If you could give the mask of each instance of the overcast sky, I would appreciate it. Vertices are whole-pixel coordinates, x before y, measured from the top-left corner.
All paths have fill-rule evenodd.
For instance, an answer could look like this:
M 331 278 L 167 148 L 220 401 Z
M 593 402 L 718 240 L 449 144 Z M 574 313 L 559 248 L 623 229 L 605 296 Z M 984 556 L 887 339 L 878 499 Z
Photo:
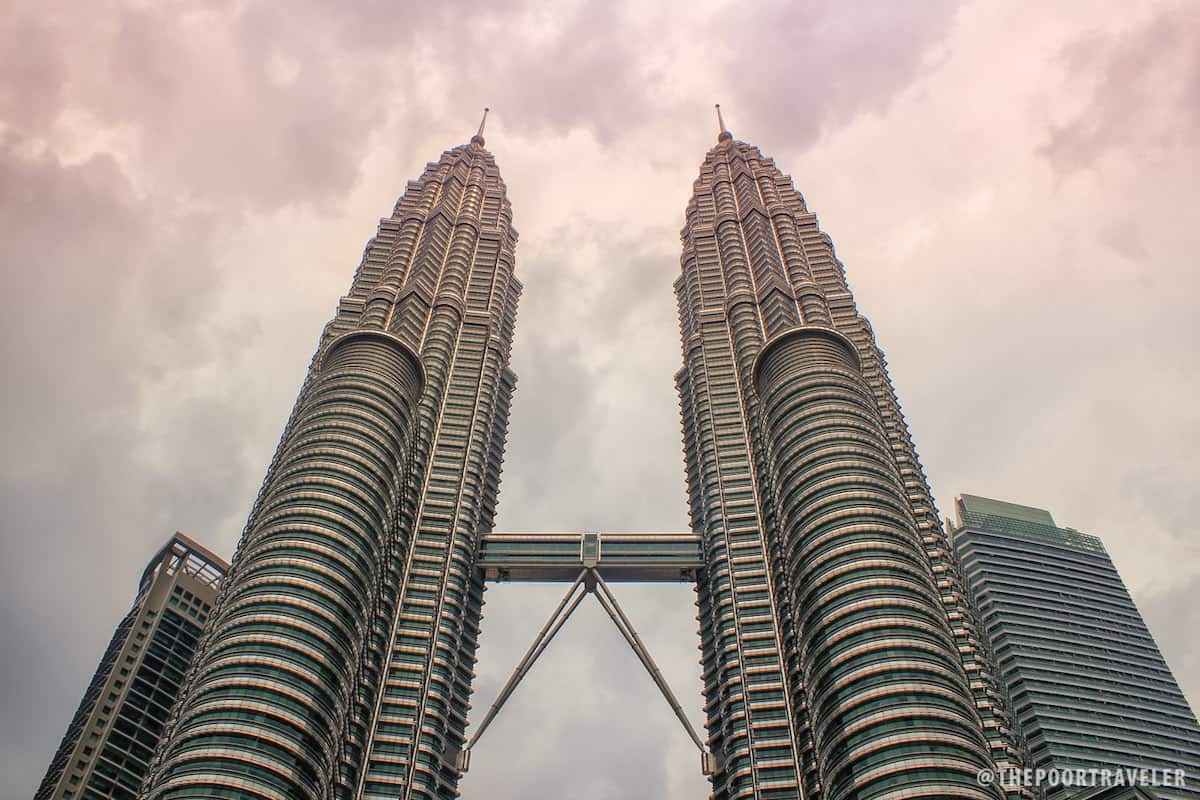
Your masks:
M 507 182 L 520 238 L 517 269 L 525 284 L 512 360 L 519 374 L 498 521 L 503 529 L 683 529 L 687 515 L 674 374 L 681 361 L 671 283 L 679 271 L 678 229 L 700 162 L 717 135 L 711 105 L 721 101 L 734 136 L 759 145 L 796 183 L 836 244 L 861 308 L 873 323 L 942 511 L 964 491 L 1048 508 L 1060 523 L 1102 536 L 1194 707 L 1200 700 L 1200 425 L 1196 346 L 1200 339 L 1200 3 L 1026 2 L 557 3 L 234 2 L 8 2 L 0 20 L 0 405 L 0 799 L 31 796 L 150 554 L 177 528 L 230 555 L 317 340 L 378 222 L 426 162 L 470 137 L 484 104 L 494 109 L 486 137 Z M 479 744 L 463 797 L 688 798 L 708 794 L 693 747 L 600 610 L 589 600 Z M 701 705 L 694 594 L 683 586 L 617 586 L 617 592 L 698 725 Z M 564 587 L 499 586 L 488 589 L 474 716 L 480 717 Z

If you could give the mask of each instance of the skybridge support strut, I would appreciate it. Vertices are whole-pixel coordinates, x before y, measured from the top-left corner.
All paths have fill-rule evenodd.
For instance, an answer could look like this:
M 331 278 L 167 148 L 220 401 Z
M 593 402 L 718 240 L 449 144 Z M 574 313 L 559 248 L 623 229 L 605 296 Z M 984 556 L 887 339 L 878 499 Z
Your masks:
M 594 594 L 599 602 L 647 671 L 702 756 L 702 768 L 705 775 L 713 775 L 717 766 L 715 756 L 705 748 L 703 741 L 690 723 L 668 683 L 610 589 L 594 566 L 588 565 L 579 574 L 510 676 L 470 740 L 454 757 L 454 767 L 463 773 L 469 769 L 470 753 L 520 683 L 587 594 Z
M 596 584 L 594 592 L 598 600 L 635 653 L 669 704 L 689 736 L 702 754 L 707 754 L 703 741 L 692 727 L 679 703 L 652 657 L 626 615 L 625 615 L 608 586 L 599 575 L 593 571 Z
M 542 628 L 489 709 L 480 725 L 466 745 L 457 755 L 456 766 L 460 771 L 466 771 L 469 767 L 469 755 L 471 749 L 487 729 L 520 682 L 529 671 L 538 657 L 544 652 L 553 638 L 566 622 L 589 591 L 585 585 L 585 578 L 590 570 L 584 570 L 571 585 L 550 618 Z

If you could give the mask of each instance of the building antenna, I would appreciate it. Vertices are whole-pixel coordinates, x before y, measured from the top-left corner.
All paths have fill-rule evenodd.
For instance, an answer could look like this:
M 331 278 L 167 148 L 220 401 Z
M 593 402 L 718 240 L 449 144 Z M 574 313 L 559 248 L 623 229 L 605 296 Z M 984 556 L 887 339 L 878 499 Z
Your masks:
M 715 106 L 719 128 L 719 133 L 718 140 L 721 141 L 732 139 L 732 136 L 726 127 L 722 114 L 720 105 L 718 102 Z
M 471 138 L 471 143 L 483 146 L 485 142 L 483 135 L 488 115 L 490 108 L 486 107 L 483 110 L 483 114 L 476 134 Z

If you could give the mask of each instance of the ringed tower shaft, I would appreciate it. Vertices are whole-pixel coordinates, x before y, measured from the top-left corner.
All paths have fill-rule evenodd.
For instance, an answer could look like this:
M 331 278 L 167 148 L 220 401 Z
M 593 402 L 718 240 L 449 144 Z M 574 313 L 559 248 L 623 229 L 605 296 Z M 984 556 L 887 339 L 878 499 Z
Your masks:
M 368 243 L 350 288 L 325 330 L 233 561 L 144 795 L 155 800 L 203 797 L 274 798 L 449 798 L 456 795 L 455 755 L 463 742 L 482 602 L 483 576 L 475 566 L 480 534 L 493 524 L 514 374 L 507 368 L 521 284 L 514 275 L 516 235 L 506 191 L 493 156 L 485 149 L 481 127 L 470 143 L 447 151 L 409 186 Z
M 993 797 L 975 778 L 1011 747 L 995 716 L 999 695 L 973 644 L 977 636 L 928 488 L 871 327 L 858 312 L 833 246 L 789 178 L 754 146 L 734 139 L 722 122 L 717 144 L 707 153 L 686 211 L 680 276 L 675 283 L 684 357 L 676 382 L 680 394 L 692 528 L 703 537 L 705 566 L 699 574 L 698 598 L 709 745 L 718 758 L 713 798 L 870 798 L 898 796 Z

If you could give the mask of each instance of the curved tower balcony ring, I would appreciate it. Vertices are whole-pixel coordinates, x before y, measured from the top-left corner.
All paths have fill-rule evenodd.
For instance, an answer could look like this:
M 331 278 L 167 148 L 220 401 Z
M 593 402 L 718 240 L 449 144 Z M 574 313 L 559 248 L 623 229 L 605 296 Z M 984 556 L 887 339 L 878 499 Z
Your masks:
M 417 381 L 414 392 L 414 397 L 420 397 L 426 383 L 425 370 L 420 358 L 409 345 L 393 334 L 377 329 L 357 329 L 348 332 L 332 340 L 317 361 L 314 369 L 318 372 L 324 369 L 326 365 L 336 352 L 355 342 L 365 340 L 375 340 L 390 346 L 399 352 L 403 357 L 407 358 L 416 374 Z
M 752 367 L 752 384 L 757 388 L 761 383 L 760 372 L 772 353 L 789 342 L 808 337 L 822 337 L 840 346 L 848 357 L 848 365 L 856 372 L 861 373 L 861 361 L 857 348 L 851 340 L 839 331 L 829 327 L 814 325 L 803 325 L 785 330 L 767 340 L 756 357 Z

